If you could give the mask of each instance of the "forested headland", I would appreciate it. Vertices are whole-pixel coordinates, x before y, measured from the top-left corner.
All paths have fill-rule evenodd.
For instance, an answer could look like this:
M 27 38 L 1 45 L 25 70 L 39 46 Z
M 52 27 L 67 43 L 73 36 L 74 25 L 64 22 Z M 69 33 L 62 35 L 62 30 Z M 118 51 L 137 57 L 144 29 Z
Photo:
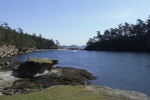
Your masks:
M 100 31 L 97 31 L 97 36 L 95 36 L 92 38 L 91 38 L 88 40 L 86 50 L 91 50 L 114 51 L 125 51 L 142 52 L 150 52 L 150 18 L 145 21 L 141 20 L 142 19 L 137 19 L 136 24 L 130 24 L 126 22 L 123 24 L 119 24 L 118 27 L 114 28 L 112 28 L 105 30 L 103 34 L 100 33 Z
M 33 33 L 32 35 L 28 33 L 26 33 L 22 30 L 24 29 L 19 28 L 17 29 L 13 29 L 7 25 L 9 24 L 5 22 L 1 23 L 0 24 L 0 45 L 13 45 L 15 46 L 20 50 L 31 48 L 44 49 L 49 49 L 58 48 L 59 44 L 59 43 L 56 39 L 56 43 L 53 39 L 49 39 L 43 38 L 41 34 L 38 36 L 36 36 L 36 33 Z

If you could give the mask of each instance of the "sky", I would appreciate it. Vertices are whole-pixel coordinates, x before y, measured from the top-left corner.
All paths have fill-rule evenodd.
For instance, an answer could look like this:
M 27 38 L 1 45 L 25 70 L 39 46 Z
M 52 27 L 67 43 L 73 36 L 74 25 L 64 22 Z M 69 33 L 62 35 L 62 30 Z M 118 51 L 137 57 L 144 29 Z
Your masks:
M 140 19 L 144 21 L 149 18 L 150 12 L 150 0 L 0 0 L 0 23 L 7 22 L 9 26 L 13 29 L 15 29 L 19 28 L 23 29 L 25 33 L 27 33 L 31 34 L 35 33 L 38 37 L 40 33 L 44 38 L 56 40 L 60 41 L 60 45 L 85 45 L 89 38 L 91 38 L 97 34 L 96 31 L 100 31 L 102 35 L 103 33 L 106 29 L 114 28 L 118 26 L 119 24 L 123 24 L 125 22 L 135 24 L 137 19 Z

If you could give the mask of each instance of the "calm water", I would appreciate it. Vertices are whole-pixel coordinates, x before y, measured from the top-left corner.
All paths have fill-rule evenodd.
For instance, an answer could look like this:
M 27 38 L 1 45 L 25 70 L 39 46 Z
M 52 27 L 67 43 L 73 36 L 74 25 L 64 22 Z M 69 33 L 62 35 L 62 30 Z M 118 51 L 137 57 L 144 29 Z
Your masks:
M 109 87 L 118 89 L 131 90 L 140 92 L 150 95 L 150 54 L 146 53 L 141 53 L 121 52 L 112 52 L 92 51 L 83 51 L 81 50 L 74 52 L 70 50 L 48 50 L 46 51 L 39 51 L 30 53 L 30 57 L 42 57 L 46 58 L 55 59 L 59 60 L 59 64 L 56 66 L 65 66 L 83 69 L 85 69 L 92 73 L 94 75 L 98 77 L 98 79 L 94 81 L 92 81 L 93 84 L 98 85 L 108 86 Z M 28 56 L 26 55 L 28 54 L 21 54 L 23 55 L 19 55 L 13 59 L 16 61 L 26 61 Z

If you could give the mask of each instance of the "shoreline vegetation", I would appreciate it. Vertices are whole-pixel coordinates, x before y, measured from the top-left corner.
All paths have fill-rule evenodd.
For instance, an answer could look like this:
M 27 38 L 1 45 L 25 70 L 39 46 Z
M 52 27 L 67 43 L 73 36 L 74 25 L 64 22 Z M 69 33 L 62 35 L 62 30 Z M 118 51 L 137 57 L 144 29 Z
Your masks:
M 103 34 L 102 35 L 100 31 L 97 31 L 97 36 L 93 36 L 95 37 L 89 39 L 87 43 L 87 46 L 85 50 L 89 50 L 104 51 L 122 51 L 139 52 L 150 52 L 150 22 L 150 18 L 145 21 L 141 20 L 142 19 L 137 19 L 136 24 L 130 24 L 126 22 L 123 24 L 119 24 L 118 27 L 112 28 L 105 30 Z
M 10 45 L 15 46 L 18 50 L 20 52 L 33 51 L 30 49 L 35 49 L 33 50 L 40 49 L 54 49 L 59 48 L 59 42 L 58 40 L 54 41 L 53 39 L 49 39 L 43 38 L 41 34 L 40 33 L 38 37 L 36 34 L 37 33 L 32 33 L 32 36 L 30 33 L 26 33 L 22 30 L 24 29 L 19 28 L 17 29 L 13 29 L 7 24 L 9 23 L 3 22 L 4 23 L 0 24 L 0 46 L 7 45 L 5 46 Z

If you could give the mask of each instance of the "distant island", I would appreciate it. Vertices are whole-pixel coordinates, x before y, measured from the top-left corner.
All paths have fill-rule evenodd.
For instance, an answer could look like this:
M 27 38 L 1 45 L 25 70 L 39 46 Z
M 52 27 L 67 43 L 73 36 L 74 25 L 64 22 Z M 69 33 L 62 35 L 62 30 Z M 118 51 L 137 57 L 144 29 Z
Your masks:
M 105 30 L 103 35 L 99 32 L 101 31 L 97 31 L 97 36 L 95 36 L 92 38 L 91 38 L 88 40 L 86 50 L 90 50 L 107 51 L 125 51 L 142 52 L 150 52 L 150 18 L 145 21 L 140 20 L 142 19 L 137 19 L 136 24 L 130 24 L 126 22 L 123 24 L 119 24 L 118 27 L 114 28 L 112 28 Z
M 86 47 L 86 45 L 81 46 L 73 45 L 68 46 L 64 45 L 62 45 L 61 48 L 64 49 L 75 50 L 79 50 L 87 48 Z

